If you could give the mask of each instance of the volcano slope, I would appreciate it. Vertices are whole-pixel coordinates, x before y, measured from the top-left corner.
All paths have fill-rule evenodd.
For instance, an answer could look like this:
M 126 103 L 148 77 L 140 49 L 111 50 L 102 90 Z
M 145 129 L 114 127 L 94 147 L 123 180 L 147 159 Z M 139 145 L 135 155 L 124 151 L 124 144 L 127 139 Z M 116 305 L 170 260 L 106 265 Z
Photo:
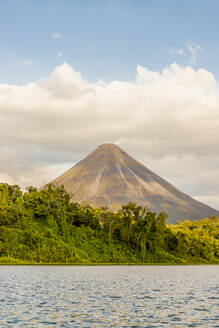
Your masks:
M 168 214 L 168 223 L 176 223 L 177 221 L 186 219 L 193 220 L 211 216 L 219 216 L 219 211 L 216 210 L 194 199 L 182 192 L 137 161 L 116 145 L 108 143 L 101 145 L 94 151 L 66 172 L 51 182 L 56 186 L 64 185 L 67 192 L 71 194 L 71 200 L 83 204 L 100 207 L 107 207 L 114 210 L 117 210 L 129 202 L 133 202 L 137 204 L 148 208 L 152 211 L 159 212 L 163 211 Z

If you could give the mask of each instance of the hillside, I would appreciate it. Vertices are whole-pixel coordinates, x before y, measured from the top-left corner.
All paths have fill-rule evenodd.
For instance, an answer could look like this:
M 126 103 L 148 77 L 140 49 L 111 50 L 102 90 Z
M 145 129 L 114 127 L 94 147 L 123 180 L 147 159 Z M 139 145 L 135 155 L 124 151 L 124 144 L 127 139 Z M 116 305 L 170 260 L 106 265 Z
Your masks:
M 137 161 L 116 145 L 112 144 L 103 144 L 69 170 L 51 182 L 56 186 L 64 185 L 67 192 L 71 194 L 72 201 L 99 207 L 107 207 L 110 209 L 116 210 L 129 202 L 134 202 L 139 205 L 146 207 L 153 211 L 158 212 L 162 211 L 168 214 L 168 223 L 175 223 L 179 220 L 188 219 L 193 220 L 211 216 L 219 216 L 219 211 L 216 210 L 194 199 L 182 192 Z

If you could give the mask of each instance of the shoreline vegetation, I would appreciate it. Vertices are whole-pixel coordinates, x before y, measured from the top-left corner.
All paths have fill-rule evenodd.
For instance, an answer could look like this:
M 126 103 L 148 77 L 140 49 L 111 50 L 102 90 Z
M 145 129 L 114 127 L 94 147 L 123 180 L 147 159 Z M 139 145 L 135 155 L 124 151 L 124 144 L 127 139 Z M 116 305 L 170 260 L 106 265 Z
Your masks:
M 50 184 L 40 190 L 29 186 L 23 193 L 18 185 L 11 185 L 4 183 L 0 183 L 0 265 L 174 265 L 219 264 L 219 217 L 205 218 L 201 220 L 179 222 L 175 225 L 166 223 L 168 216 L 164 213 L 156 213 L 132 203 L 125 205 L 116 213 L 106 208 L 96 208 L 71 202 L 69 194 L 61 187 L 55 187 Z
M 140 262 L 132 263 L 117 263 L 113 262 L 101 263 L 102 262 L 96 263 L 61 263 L 51 262 L 47 263 L 30 262 L 21 261 L 14 259 L 8 259 L 6 258 L 7 261 L 3 262 L 0 263 L 0 267 L 3 266 L 92 266 L 143 266 L 193 266 L 212 266 L 219 265 L 219 262 L 205 263 L 200 262 L 191 263 L 193 262 L 187 263 L 149 263 L 151 262 L 144 263 Z

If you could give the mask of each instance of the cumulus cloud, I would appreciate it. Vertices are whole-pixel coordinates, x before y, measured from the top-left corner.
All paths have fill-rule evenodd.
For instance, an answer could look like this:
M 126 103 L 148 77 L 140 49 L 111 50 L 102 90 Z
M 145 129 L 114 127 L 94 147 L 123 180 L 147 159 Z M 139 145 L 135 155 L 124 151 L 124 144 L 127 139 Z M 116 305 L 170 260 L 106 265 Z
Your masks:
M 65 63 L 55 68 L 48 78 L 22 86 L 0 84 L 0 148 L 1 152 L 0 165 L 0 179 L 12 183 L 18 183 L 23 186 L 32 184 L 37 185 L 47 182 L 66 169 L 70 167 L 88 153 L 104 142 L 118 143 L 123 148 L 148 167 L 187 193 L 211 204 L 219 207 L 218 188 L 217 183 L 219 176 L 219 91 L 217 83 L 212 73 L 204 69 L 196 70 L 190 66 L 181 67 L 175 63 L 159 72 L 155 72 L 141 66 L 137 67 L 136 83 L 120 81 L 89 83 L 69 65 Z
M 51 37 L 55 39 L 59 39 L 63 36 L 59 33 L 57 32 L 53 32 L 55 33 L 52 33 Z

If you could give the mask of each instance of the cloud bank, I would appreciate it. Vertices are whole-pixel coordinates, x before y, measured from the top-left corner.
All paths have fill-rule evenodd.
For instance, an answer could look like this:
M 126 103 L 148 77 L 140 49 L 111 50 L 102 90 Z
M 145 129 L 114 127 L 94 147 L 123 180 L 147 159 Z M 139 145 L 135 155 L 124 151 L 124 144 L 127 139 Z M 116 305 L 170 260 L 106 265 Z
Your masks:
M 0 164 L 0 180 L 25 186 L 32 184 L 38 186 L 48 181 L 68 168 L 99 145 L 105 142 L 115 142 L 152 170 L 168 180 L 187 193 L 219 209 L 219 189 L 217 183 L 219 175 L 219 89 L 216 81 L 212 73 L 204 69 L 195 70 L 191 67 L 180 67 L 175 63 L 166 68 L 161 72 L 155 72 L 141 66 L 137 66 L 136 82 L 131 83 L 120 81 L 90 83 L 86 80 L 68 64 L 56 67 L 49 77 L 24 86 L 0 84 L 0 147 L 1 151 Z

